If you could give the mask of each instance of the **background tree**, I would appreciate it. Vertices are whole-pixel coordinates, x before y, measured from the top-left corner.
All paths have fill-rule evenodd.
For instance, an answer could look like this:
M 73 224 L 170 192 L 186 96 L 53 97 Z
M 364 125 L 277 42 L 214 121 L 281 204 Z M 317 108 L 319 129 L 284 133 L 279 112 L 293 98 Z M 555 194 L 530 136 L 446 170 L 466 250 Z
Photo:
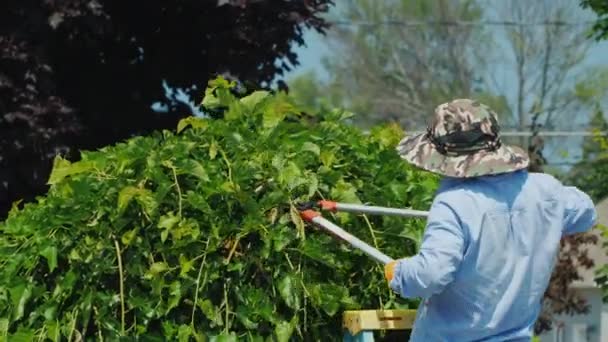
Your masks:
M 257 0 L 219 1 L 176 0 L 171 2 L 150 1 L 75 0 L 38 1 L 5 0 L 0 15 L 0 217 L 4 216 L 13 201 L 32 197 L 45 191 L 52 157 L 59 152 L 73 158 L 77 149 L 94 149 L 131 136 L 174 125 L 182 117 L 190 114 L 190 106 L 168 103 L 169 116 L 153 112 L 150 107 L 154 101 L 165 101 L 162 82 L 166 81 L 169 86 L 181 88 L 198 98 L 208 79 L 217 73 L 227 73 L 244 82 L 267 86 L 275 78 L 299 62 L 291 47 L 294 43 L 303 44 L 302 33 L 306 27 L 322 32 L 328 27 L 319 15 L 327 10 L 332 0 L 284 1 Z
M 608 197 L 608 141 L 606 137 L 599 134 L 593 137 L 586 138 L 583 145 L 583 159 L 572 168 L 567 177 L 569 181 L 588 192 L 596 201 L 602 200 Z M 602 104 L 608 89 L 608 70 L 601 72 L 597 72 L 591 80 L 578 84 L 577 91 L 578 96 L 594 104 L 595 108 L 589 126 L 597 133 L 608 133 L 608 124 Z M 583 8 L 589 8 L 597 13 L 597 22 L 593 27 L 591 36 L 597 40 L 608 39 L 608 2 L 597 0 L 583 0 L 581 4 Z
M 600 201 L 608 197 L 608 144 L 605 137 L 597 136 L 586 138 L 583 147 L 583 159 L 572 168 L 566 177 L 569 182 L 587 192 L 596 201 Z M 593 117 L 591 126 L 598 132 L 604 132 L 608 131 L 608 123 L 605 118 L 604 113 L 598 106 Z
M 594 11 L 595 11 L 598 16 L 598 19 L 593 28 L 593 35 L 597 40 L 608 39 L 608 2 L 601 0 L 582 0 L 581 4 L 583 8 L 589 8 Z
M 355 0 L 340 4 L 335 25 L 328 35 L 332 53 L 325 61 L 325 66 L 331 77 L 328 87 L 341 90 L 343 106 L 357 112 L 361 124 L 369 124 L 380 121 L 394 120 L 409 128 L 422 126 L 430 108 L 454 96 L 466 97 L 475 91 L 476 80 L 484 68 L 483 56 L 478 48 L 484 37 L 483 32 L 472 27 L 463 27 L 451 25 L 426 25 L 421 23 L 430 21 L 449 22 L 465 20 L 478 20 L 482 14 L 482 8 L 474 1 L 467 0 L 449 1 L 427 1 L 423 0 L 401 1 L 389 1 Z
M 589 17 L 577 7 L 577 2 L 569 0 L 527 2 L 520 0 L 510 0 L 497 3 L 495 10 L 500 19 L 514 24 L 505 26 L 494 33 L 497 38 L 491 50 L 500 52 L 493 55 L 493 59 L 504 65 L 504 69 L 493 67 L 484 79 L 491 92 L 508 95 L 507 107 L 503 108 L 502 122 L 523 132 L 528 130 L 571 128 L 575 125 L 583 126 L 587 123 L 589 107 L 577 96 L 575 86 L 580 79 L 588 77 L 591 73 L 582 65 L 591 43 L 587 38 L 588 27 L 581 24 Z M 529 149 L 532 160 L 532 167 L 537 170 L 545 161 L 541 151 L 548 155 L 554 155 L 560 144 L 556 144 L 552 141 L 544 141 L 535 135 L 528 139 L 520 138 L 518 144 Z M 514 76 L 504 78 L 505 69 Z
M 345 102 L 346 96 L 343 88 L 335 86 L 330 86 L 326 84 L 319 78 L 315 72 L 309 71 L 289 80 L 289 95 L 300 105 L 308 110 L 331 108 L 346 108 Z M 350 100 L 351 105 L 349 107 L 350 110 L 357 107 L 357 98 Z

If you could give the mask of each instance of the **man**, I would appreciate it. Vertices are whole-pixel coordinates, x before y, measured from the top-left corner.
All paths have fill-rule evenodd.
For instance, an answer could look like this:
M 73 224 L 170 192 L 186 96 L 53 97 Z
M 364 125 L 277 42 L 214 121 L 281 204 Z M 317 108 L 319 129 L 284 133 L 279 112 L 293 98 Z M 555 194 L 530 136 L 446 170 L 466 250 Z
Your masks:
M 398 150 L 402 158 L 418 167 L 444 176 L 429 213 L 425 234 L 418 254 L 410 258 L 401 259 L 386 265 L 385 272 L 391 288 L 405 298 L 422 298 L 410 341 L 432 342 L 437 341 L 530 341 L 541 306 L 541 302 L 552 272 L 562 236 L 590 230 L 595 223 L 596 213 L 591 199 L 576 188 L 565 186 L 549 175 L 527 172 L 528 158 L 522 149 L 501 144 L 497 116 L 489 107 L 469 99 L 458 99 L 436 107 L 433 121 L 426 134 L 406 138 L 399 143 Z

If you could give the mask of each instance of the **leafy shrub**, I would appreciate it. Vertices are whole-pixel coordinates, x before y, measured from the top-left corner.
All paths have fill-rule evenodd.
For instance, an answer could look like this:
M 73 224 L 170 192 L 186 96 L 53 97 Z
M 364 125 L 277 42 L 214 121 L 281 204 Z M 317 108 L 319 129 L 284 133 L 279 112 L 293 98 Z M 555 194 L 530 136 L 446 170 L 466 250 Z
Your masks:
M 294 205 L 297 201 L 326 198 L 347 202 L 369 202 L 373 204 L 424 209 L 429 206 L 436 183 L 434 176 L 413 170 L 398 158 L 394 148 L 402 132 L 392 124 L 375 128 L 367 135 L 346 123 L 347 113 L 339 111 L 303 115 L 286 95 L 256 91 L 242 98 L 235 94 L 234 85 L 220 78 L 211 82 L 202 105 L 221 119 L 184 118 L 175 133 L 166 131 L 132 139 L 94 152 L 82 152 L 81 161 L 71 163 L 57 156 L 49 182 L 52 186 L 47 195 L 19 209 L 14 207 L 5 223 L 0 224 L 0 333 L 13 337 L 63 339 L 116 339 L 120 336 L 139 336 L 145 340 L 166 339 L 286 341 L 292 336 L 300 340 L 337 340 L 341 334 L 340 312 L 350 308 L 412 307 L 417 304 L 395 298 L 384 280 L 381 265 L 321 232 L 305 228 Z M 422 235 L 424 221 L 391 217 L 368 217 L 338 213 L 332 219 L 395 258 L 413 254 Z

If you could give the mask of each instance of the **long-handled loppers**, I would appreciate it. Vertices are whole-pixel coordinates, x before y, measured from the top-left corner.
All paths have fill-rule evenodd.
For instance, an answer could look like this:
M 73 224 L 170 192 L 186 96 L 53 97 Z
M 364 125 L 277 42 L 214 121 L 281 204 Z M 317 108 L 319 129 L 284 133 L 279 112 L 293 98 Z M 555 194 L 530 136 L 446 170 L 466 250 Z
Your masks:
M 311 202 L 303 203 L 298 206 L 302 219 L 307 222 L 311 222 L 317 225 L 360 250 L 384 265 L 394 260 L 392 258 L 384 254 L 377 249 L 371 246 L 323 217 L 320 212 L 314 209 L 318 209 L 335 212 L 339 211 L 377 215 L 394 215 L 406 217 L 428 217 L 428 211 L 384 207 L 342 203 L 325 200 L 315 202 Z

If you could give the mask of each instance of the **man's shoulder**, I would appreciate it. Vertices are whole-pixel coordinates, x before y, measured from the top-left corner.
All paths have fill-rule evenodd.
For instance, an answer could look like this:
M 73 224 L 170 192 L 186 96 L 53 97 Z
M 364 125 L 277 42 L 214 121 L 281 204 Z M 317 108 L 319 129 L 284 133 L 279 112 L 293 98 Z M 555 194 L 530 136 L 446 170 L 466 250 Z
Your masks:
M 487 176 L 482 178 L 460 179 L 445 179 L 441 184 L 435 195 L 436 199 L 447 202 L 462 202 L 463 198 L 479 196 L 485 197 L 487 192 L 495 192 L 497 187 L 506 191 L 510 186 L 511 190 L 516 189 L 519 191 L 533 192 L 538 191 L 546 194 L 550 193 L 554 193 L 562 188 L 562 182 L 550 174 L 524 171 L 526 172 L 516 172 L 494 176 Z
M 468 196 L 471 192 L 472 187 L 470 183 L 454 181 L 443 181 L 435 194 L 435 201 L 448 202 L 446 203 L 454 202 L 458 202 L 463 200 L 463 196 Z
M 529 173 L 529 182 L 534 185 L 547 189 L 556 190 L 563 185 L 562 182 L 555 177 L 549 174 L 536 172 L 534 173 Z

